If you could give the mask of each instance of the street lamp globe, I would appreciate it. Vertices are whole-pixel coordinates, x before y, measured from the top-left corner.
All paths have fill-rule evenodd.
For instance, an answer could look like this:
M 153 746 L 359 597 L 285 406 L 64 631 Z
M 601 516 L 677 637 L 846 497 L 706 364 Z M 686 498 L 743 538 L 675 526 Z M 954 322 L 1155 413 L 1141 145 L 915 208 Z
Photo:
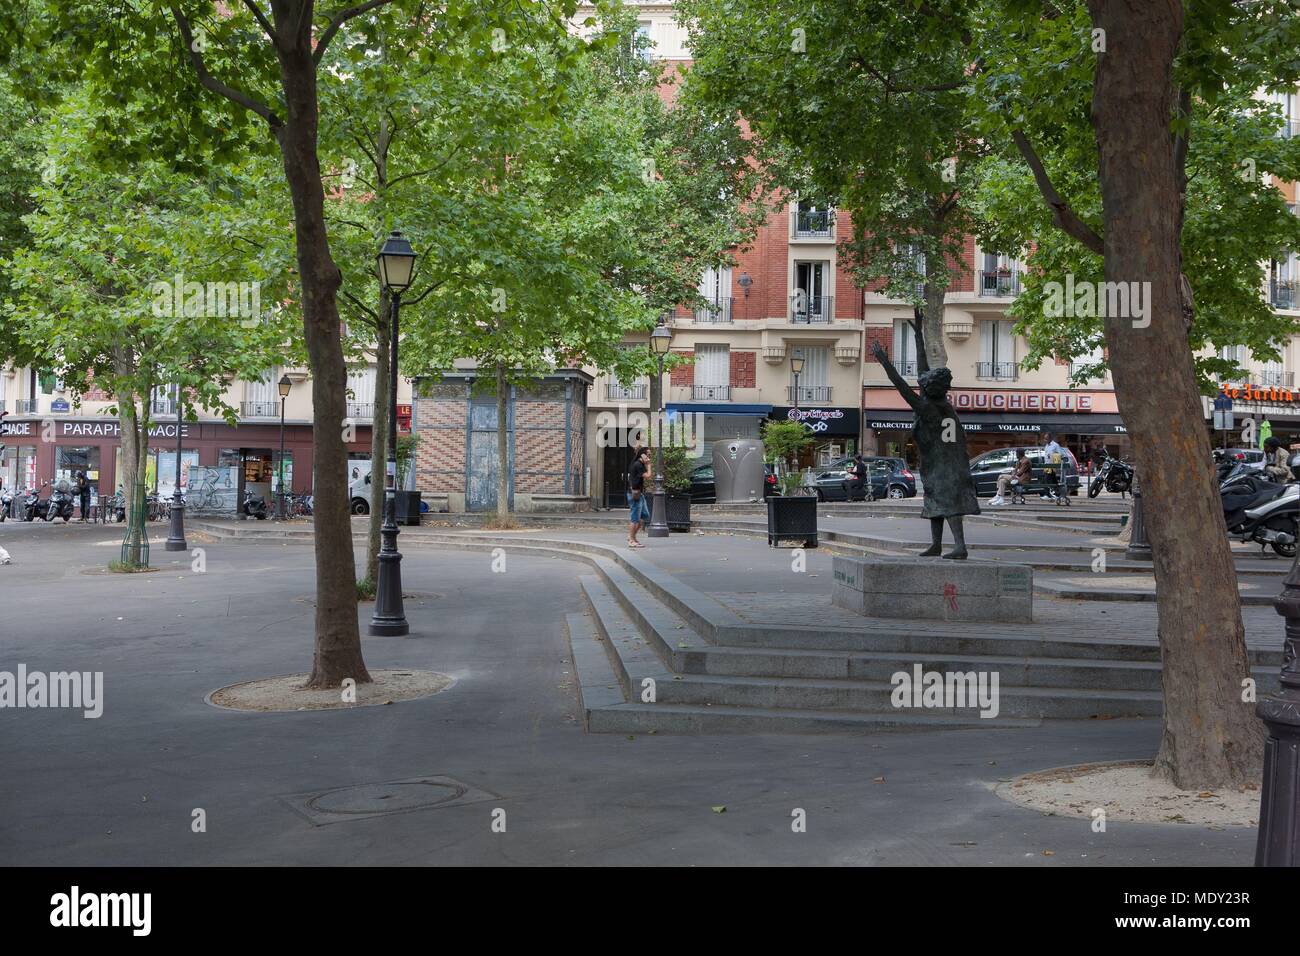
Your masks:
M 650 344 L 652 353 L 658 356 L 664 356 L 669 352 L 672 336 L 672 330 L 665 324 L 661 316 L 658 323 L 650 336 Z
M 391 292 L 401 293 L 411 285 L 416 256 L 411 245 L 401 232 L 394 230 L 386 240 L 377 257 L 378 271 L 381 284 Z
M 279 394 L 282 399 L 287 398 L 291 389 L 291 381 L 287 374 L 283 374 L 278 383 L 278 390 Z
M 791 369 L 794 375 L 800 375 L 804 366 L 804 358 L 801 350 L 797 349 L 793 352 L 791 359 Z

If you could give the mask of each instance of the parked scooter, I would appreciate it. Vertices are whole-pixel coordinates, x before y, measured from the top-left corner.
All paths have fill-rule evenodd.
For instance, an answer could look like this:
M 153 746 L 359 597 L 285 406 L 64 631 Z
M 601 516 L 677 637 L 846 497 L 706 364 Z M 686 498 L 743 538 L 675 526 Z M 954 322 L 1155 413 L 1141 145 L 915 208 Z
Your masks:
M 1107 492 L 1124 494 L 1131 490 L 1133 479 L 1133 466 L 1126 460 L 1105 455 L 1102 463 L 1089 484 L 1088 492 L 1089 498 L 1096 498 L 1104 487 Z
M 60 480 L 52 492 L 47 504 L 44 519 L 49 522 L 61 517 L 66 524 L 73 515 L 75 503 L 75 497 L 72 492 L 70 484 L 67 480 Z
M 49 508 L 49 499 L 42 499 L 39 494 L 48 482 L 44 482 L 41 486 L 28 489 L 22 503 L 24 521 L 31 522 L 37 520 L 44 520 Z
M 15 498 L 15 492 L 11 489 L 7 487 L 0 491 L 0 522 L 4 521 L 9 517 L 13 502 Z
M 1262 548 L 1270 545 L 1279 556 L 1290 558 L 1295 557 L 1297 538 L 1300 534 L 1300 484 L 1293 482 L 1282 484 L 1271 480 L 1257 472 L 1238 466 L 1232 470 L 1220 487 L 1226 525 L 1230 535 L 1242 541 L 1259 543 Z M 1300 454 L 1291 459 L 1293 474 L 1300 478 Z
M 268 517 L 267 512 L 267 506 L 265 500 L 251 489 L 245 489 L 242 507 L 243 514 L 248 517 L 253 517 L 259 520 L 264 520 Z

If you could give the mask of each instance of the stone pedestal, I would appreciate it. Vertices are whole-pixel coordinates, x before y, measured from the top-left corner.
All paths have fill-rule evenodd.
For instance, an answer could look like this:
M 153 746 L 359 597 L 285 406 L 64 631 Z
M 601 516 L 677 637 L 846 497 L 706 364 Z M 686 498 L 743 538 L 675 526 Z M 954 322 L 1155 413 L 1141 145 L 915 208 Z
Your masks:
M 834 588 L 831 603 L 867 617 L 937 620 L 1032 623 L 1033 571 L 1027 566 L 981 561 L 959 561 L 928 558 L 834 556 L 833 561 Z

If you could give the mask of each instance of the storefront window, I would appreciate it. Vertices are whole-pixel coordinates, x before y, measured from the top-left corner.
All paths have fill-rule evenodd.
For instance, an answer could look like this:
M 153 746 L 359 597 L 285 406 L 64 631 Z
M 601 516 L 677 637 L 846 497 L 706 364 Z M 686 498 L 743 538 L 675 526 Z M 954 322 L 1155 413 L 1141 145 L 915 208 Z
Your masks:
M 286 491 L 293 491 L 293 452 L 286 448 L 282 465 L 283 478 Z M 273 491 L 278 494 L 281 465 L 277 454 L 273 479 Z
M 91 484 L 92 490 L 97 493 L 100 479 L 100 446 L 75 447 L 71 446 L 56 446 L 55 451 L 55 482 L 66 480 L 71 484 L 75 483 L 76 475 L 84 470 Z
M 174 494 L 175 488 L 176 454 L 174 450 L 169 452 L 160 449 L 156 454 L 158 482 L 158 491 L 161 497 L 169 497 Z M 182 490 L 187 488 L 190 469 L 196 467 L 199 462 L 199 454 L 197 450 L 183 450 L 181 457 L 181 471 L 180 482 Z
M 0 455 L 0 485 L 17 490 L 35 486 L 37 482 L 36 469 L 36 446 L 8 446 Z

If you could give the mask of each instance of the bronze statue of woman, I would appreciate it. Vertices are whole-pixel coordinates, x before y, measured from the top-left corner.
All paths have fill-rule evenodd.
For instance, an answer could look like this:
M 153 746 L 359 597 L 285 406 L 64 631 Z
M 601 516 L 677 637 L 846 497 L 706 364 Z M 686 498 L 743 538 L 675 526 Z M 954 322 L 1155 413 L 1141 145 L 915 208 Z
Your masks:
M 892 365 L 878 340 L 873 345 L 873 353 L 896 388 L 914 411 L 913 435 L 919 451 L 924 500 L 921 515 L 930 519 L 932 543 L 920 556 L 936 556 L 941 553 L 944 520 L 949 524 L 954 540 L 954 549 L 943 557 L 950 559 L 965 559 L 968 555 L 964 539 L 963 515 L 980 513 L 976 490 L 972 477 L 963 429 L 947 396 L 952 383 L 952 373 L 945 367 L 930 370 L 924 354 L 920 317 L 918 309 L 917 321 L 911 323 L 917 342 L 919 396 Z

